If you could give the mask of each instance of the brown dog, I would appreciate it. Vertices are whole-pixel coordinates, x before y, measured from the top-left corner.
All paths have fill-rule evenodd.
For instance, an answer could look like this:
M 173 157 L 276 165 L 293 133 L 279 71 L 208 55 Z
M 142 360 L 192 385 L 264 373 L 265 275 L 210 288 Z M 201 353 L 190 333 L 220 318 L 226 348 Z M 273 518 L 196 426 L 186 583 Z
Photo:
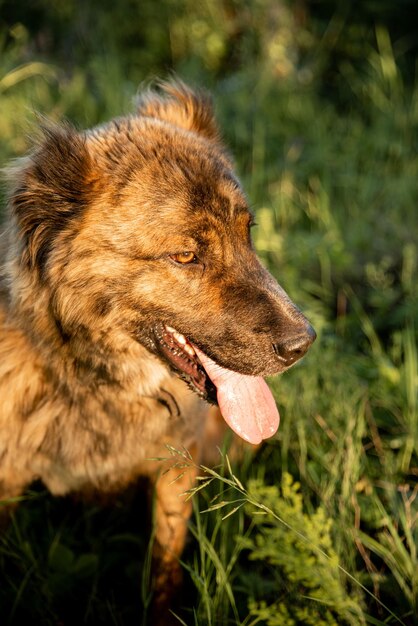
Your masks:
M 280 373 L 302 357 L 316 336 L 311 326 L 257 259 L 249 237 L 252 217 L 229 156 L 221 142 L 208 98 L 179 83 L 166 83 L 160 93 L 150 90 L 139 100 L 137 112 L 80 134 L 68 126 L 47 128 L 36 150 L 10 169 L 9 215 L 2 238 L 3 252 L 0 291 L 0 500 L 19 495 L 37 477 L 55 494 L 91 489 L 114 491 L 143 474 L 156 482 L 155 595 L 160 615 L 166 609 L 179 574 L 178 558 L 183 546 L 191 505 L 178 495 L 191 485 L 191 471 L 172 484 L 173 475 L 157 476 L 162 465 L 148 459 L 166 455 L 165 444 L 188 448 L 198 460 L 208 411 L 206 400 L 218 404 L 227 423 L 244 439 L 255 444 L 277 431 L 279 416 L 262 376 Z

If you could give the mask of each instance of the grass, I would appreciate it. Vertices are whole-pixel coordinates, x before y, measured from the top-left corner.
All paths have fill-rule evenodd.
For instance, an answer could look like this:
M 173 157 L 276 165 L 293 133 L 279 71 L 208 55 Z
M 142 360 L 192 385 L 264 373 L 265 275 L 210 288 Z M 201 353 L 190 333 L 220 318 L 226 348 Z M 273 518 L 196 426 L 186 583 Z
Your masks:
M 288 67 L 293 56 L 278 57 L 271 30 L 261 17 L 265 46 L 259 48 L 248 38 L 239 53 L 251 62 L 215 79 L 229 40 L 211 3 L 206 22 L 191 11 L 188 19 L 203 33 L 191 56 L 187 19 L 171 20 L 171 44 L 175 65 L 186 79 L 199 75 L 201 59 L 209 54 L 210 66 L 202 72 L 213 86 L 218 113 L 256 213 L 255 243 L 265 263 L 308 316 L 318 332 L 318 341 L 302 363 L 271 383 L 283 418 L 277 437 L 232 466 L 222 452 L 217 470 L 207 470 L 193 498 L 195 513 L 190 525 L 191 537 L 183 558 L 186 583 L 179 623 L 190 625 L 288 626 L 302 624 L 417 624 L 418 361 L 417 350 L 418 306 L 416 279 L 418 252 L 416 222 L 418 162 L 416 155 L 416 131 L 418 120 L 418 87 L 405 82 L 386 30 L 378 27 L 375 45 L 366 46 L 362 68 L 347 61 L 338 68 L 347 88 L 343 100 L 324 94 L 318 66 L 299 68 L 278 80 L 277 67 Z M 111 624 L 122 626 L 141 623 L 149 598 L 149 543 L 143 523 L 144 502 L 140 495 L 125 494 L 110 508 L 51 497 L 37 484 L 16 512 L 13 522 L 0 538 L 0 612 L 2 624 Z M 90 59 L 87 69 L 77 64 L 69 74 L 51 60 L 26 61 L 22 52 L 28 44 L 28 32 L 16 25 L 11 43 L 0 58 L 2 162 L 25 152 L 34 109 L 56 119 L 66 116 L 85 127 L 127 110 L 138 81 L 147 75 L 130 74 L 127 81 L 122 63 L 115 55 Z

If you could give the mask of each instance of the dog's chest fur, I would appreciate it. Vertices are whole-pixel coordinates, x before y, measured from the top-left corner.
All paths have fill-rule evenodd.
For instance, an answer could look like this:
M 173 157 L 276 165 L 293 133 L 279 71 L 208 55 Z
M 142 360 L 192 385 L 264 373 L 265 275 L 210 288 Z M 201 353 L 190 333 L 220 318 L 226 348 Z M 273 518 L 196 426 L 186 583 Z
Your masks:
M 4 310 L 0 307 L 0 351 L 5 357 L 0 364 L 0 394 L 3 399 L 0 420 L 0 460 L 9 484 L 15 482 L 13 477 L 26 478 L 27 482 L 40 477 L 53 493 L 60 494 L 90 486 L 103 490 L 114 490 L 129 482 L 139 474 L 150 474 L 158 469 L 158 463 L 151 460 L 156 457 L 167 456 L 165 444 L 192 445 L 199 438 L 207 408 L 203 402 L 153 357 L 142 358 L 140 364 L 141 376 L 122 378 L 110 384 L 99 380 L 84 380 L 74 375 L 74 364 L 66 363 L 61 354 L 50 354 L 49 362 L 43 358 L 24 333 L 7 320 Z M 51 374 L 51 369 L 67 375 L 56 380 Z

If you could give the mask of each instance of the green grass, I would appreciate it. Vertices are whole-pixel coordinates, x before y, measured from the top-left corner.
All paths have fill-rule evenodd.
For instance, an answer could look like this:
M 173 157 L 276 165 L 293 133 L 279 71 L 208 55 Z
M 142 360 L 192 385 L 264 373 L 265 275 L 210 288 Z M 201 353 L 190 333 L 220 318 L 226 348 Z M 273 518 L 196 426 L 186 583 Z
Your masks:
M 330 96 L 324 86 L 325 51 L 330 35 L 312 42 L 314 30 L 292 33 L 290 20 L 275 34 L 258 3 L 254 3 L 256 31 L 245 30 L 238 44 L 228 32 L 222 3 L 203 3 L 199 10 L 184 1 L 178 15 L 168 14 L 172 66 L 187 80 L 200 76 L 213 87 L 218 114 L 256 214 L 255 243 L 265 263 L 314 324 L 319 338 L 303 362 L 271 383 L 283 418 L 277 437 L 232 467 L 220 453 L 220 466 L 193 498 L 195 513 L 183 562 L 186 580 L 179 623 L 190 625 L 288 626 L 302 624 L 417 624 L 418 361 L 417 350 L 418 311 L 417 160 L 418 87 L 405 79 L 386 29 L 377 27 L 375 41 L 365 41 L 361 64 L 345 58 L 337 73 L 345 88 Z M 109 624 L 123 626 L 141 623 L 149 598 L 149 538 L 143 522 L 145 504 L 140 495 L 122 495 L 112 507 L 104 508 L 67 499 L 52 499 L 39 484 L 27 497 L 0 538 L 0 624 Z M 0 59 L 2 164 L 27 150 L 27 132 L 35 122 L 34 109 L 55 119 L 67 117 L 83 127 L 128 110 L 138 82 L 149 75 L 145 59 L 121 58 L 98 47 L 97 54 L 65 71 L 59 58 L 27 58 L 29 35 L 23 26 L 16 25 Z M 151 30 L 147 36 L 155 48 L 156 70 L 167 67 L 152 38 L 158 35 Z M 311 50 L 304 63 L 293 56 L 298 47 Z M 228 70 L 228 54 L 241 60 Z M 286 39 L 286 48 L 280 48 L 279 35 Z

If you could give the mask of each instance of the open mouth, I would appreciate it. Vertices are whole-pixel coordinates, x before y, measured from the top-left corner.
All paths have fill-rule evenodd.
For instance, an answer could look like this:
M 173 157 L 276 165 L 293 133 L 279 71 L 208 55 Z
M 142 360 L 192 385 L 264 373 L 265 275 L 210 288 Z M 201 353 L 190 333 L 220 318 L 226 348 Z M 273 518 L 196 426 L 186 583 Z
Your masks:
M 160 352 L 181 377 L 200 397 L 209 402 L 215 404 L 217 403 L 217 397 L 216 388 L 207 374 L 196 353 L 195 349 L 185 336 L 180 333 L 173 328 L 165 325 L 157 327 L 154 331 L 157 339 Z
M 257 444 L 275 434 L 279 425 L 280 418 L 275 401 L 264 379 L 260 377 L 244 375 L 220 366 L 195 345 L 190 342 L 186 337 L 171 326 L 160 325 L 154 331 L 158 351 L 163 358 L 198 395 L 207 401 L 218 404 L 223 417 L 232 430 L 242 438 L 250 443 Z

